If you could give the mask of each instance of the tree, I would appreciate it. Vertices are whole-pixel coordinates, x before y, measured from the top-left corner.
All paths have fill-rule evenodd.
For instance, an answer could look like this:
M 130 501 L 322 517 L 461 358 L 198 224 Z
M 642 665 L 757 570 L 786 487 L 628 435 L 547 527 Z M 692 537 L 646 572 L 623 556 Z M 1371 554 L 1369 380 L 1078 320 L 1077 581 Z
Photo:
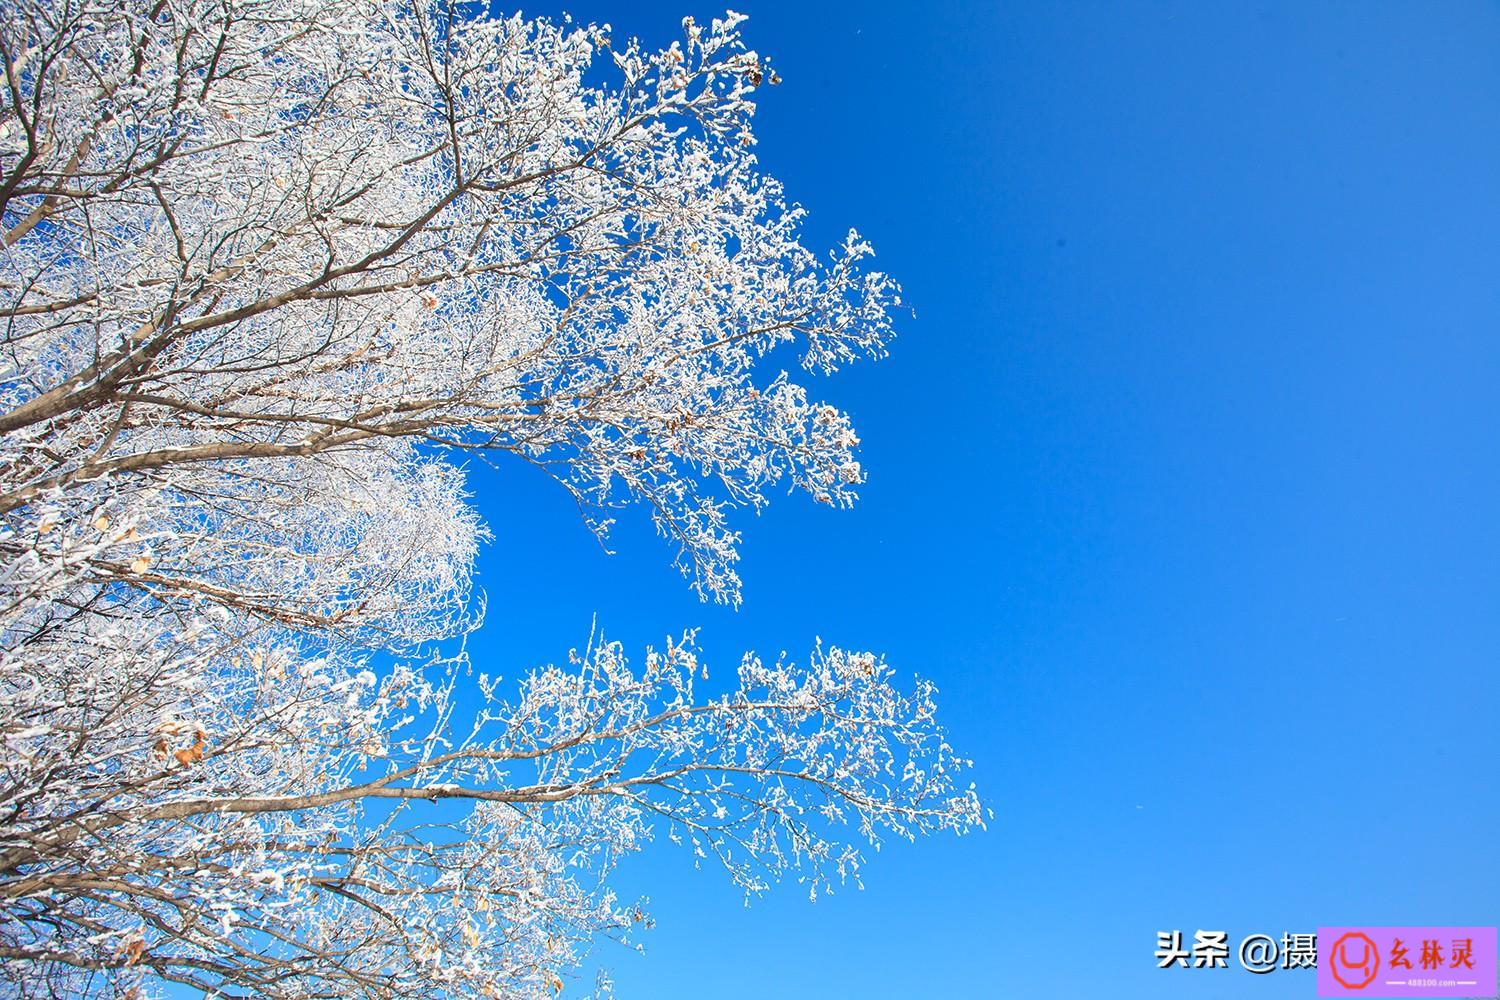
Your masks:
M 849 420 L 771 364 L 795 351 L 808 372 L 882 354 L 899 294 L 856 234 L 825 259 L 798 242 L 801 213 L 756 166 L 752 92 L 775 74 L 738 36 L 739 15 L 684 27 L 684 38 L 660 53 L 612 42 L 609 27 L 476 15 L 426 0 L 26 0 L 0 15 L 6 87 L 0 114 L 0 293 L 5 318 L 0 376 L 0 977 L 18 995 L 132 994 L 174 981 L 218 994 L 290 997 L 553 996 L 599 934 L 626 935 L 647 917 L 608 889 L 612 865 L 658 830 L 721 866 L 749 893 L 791 874 L 815 894 L 859 873 L 862 843 L 980 825 L 980 805 L 934 718 L 931 685 L 901 690 L 881 658 L 820 646 L 803 666 L 745 656 L 731 690 L 704 695 L 692 632 L 631 664 L 602 638 L 509 688 L 471 670 L 461 642 L 483 615 L 469 572 L 486 532 L 466 495 L 459 457 L 507 453 L 548 470 L 602 535 L 619 507 L 644 506 L 705 599 L 738 602 L 736 510 L 759 509 L 778 483 L 847 506 L 863 477 Z

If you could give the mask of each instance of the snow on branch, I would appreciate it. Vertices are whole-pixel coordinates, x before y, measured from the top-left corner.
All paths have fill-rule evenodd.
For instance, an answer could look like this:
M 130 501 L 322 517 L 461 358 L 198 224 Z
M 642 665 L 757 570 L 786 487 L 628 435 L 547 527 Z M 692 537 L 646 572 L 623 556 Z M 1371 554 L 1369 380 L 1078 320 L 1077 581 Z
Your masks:
M 512 457 L 547 470 L 602 534 L 621 507 L 646 511 L 701 596 L 737 603 L 738 518 L 786 487 L 844 507 L 864 480 L 850 419 L 809 392 L 806 377 L 883 354 L 900 293 L 855 233 L 830 255 L 801 245 L 802 212 L 757 165 L 753 93 L 778 77 L 739 37 L 740 15 L 684 24 L 681 40 L 655 53 L 600 26 L 478 15 L 428 0 L 22 0 L 0 25 L 0 805 L 0 983 L 19 995 L 141 995 L 173 982 L 217 996 L 554 997 L 600 935 L 626 936 L 649 918 L 608 888 L 614 863 L 656 833 L 681 842 L 749 893 L 791 876 L 816 895 L 858 875 L 863 849 L 885 837 L 972 829 L 981 813 L 934 719 L 929 685 L 902 694 L 880 658 L 819 647 L 802 667 L 746 657 L 734 689 L 707 694 L 691 636 L 630 667 L 618 647 L 604 643 L 507 691 L 487 677 L 472 686 L 463 641 L 484 617 L 470 577 L 487 532 L 464 485 L 466 456 Z

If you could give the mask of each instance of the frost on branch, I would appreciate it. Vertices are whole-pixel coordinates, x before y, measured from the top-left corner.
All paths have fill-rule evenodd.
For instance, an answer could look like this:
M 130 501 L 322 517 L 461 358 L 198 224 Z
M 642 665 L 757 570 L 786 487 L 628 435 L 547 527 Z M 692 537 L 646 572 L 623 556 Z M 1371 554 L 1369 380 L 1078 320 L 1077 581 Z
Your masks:
M 605 28 L 570 29 L 522 18 L 449 21 L 441 5 L 250 0 L 229 5 L 22 4 L 4 28 L 13 86 L 0 113 L 1 286 L 8 306 L 0 385 L 7 514 L 35 516 L 55 490 L 97 499 L 147 481 L 218 493 L 227 480 L 258 481 L 271 461 L 285 469 L 275 500 L 294 515 L 304 505 L 299 476 L 403 439 L 512 452 L 553 472 L 602 526 L 608 507 L 645 505 L 703 594 L 736 601 L 734 507 L 761 507 L 767 487 L 784 480 L 830 502 L 850 501 L 853 434 L 815 425 L 822 409 L 787 377 L 757 367 L 775 347 L 799 343 L 803 365 L 821 371 L 882 350 L 897 289 L 884 275 L 860 270 L 870 248 L 855 236 L 825 260 L 797 241 L 801 213 L 757 167 L 749 139 L 753 89 L 764 70 L 736 34 L 737 17 L 686 26 L 685 40 L 656 55 L 612 43 Z
M 568 665 L 533 671 L 512 698 L 481 675 L 479 712 L 471 725 L 453 724 L 461 663 L 399 667 L 380 679 L 357 661 L 303 657 L 290 647 L 255 648 L 222 664 L 201 632 L 164 663 L 105 645 L 87 652 L 125 671 L 160 669 L 159 679 L 123 673 L 109 681 L 71 666 L 23 691 L 22 678 L 5 675 L 19 718 L 46 718 L 41 726 L 5 725 L 7 781 L 13 806 L 0 856 L 7 899 L 3 942 L 9 956 L 52 963 L 51 986 L 84 986 L 89 968 L 109 969 L 119 982 L 143 972 L 209 989 L 229 984 L 283 997 L 340 994 L 359 985 L 381 996 L 544 996 L 581 960 L 596 933 L 627 937 L 646 915 L 614 898 L 605 880 L 617 861 L 659 832 L 722 869 L 749 893 L 792 874 L 815 895 L 859 876 L 863 844 L 983 825 L 978 801 L 934 719 L 931 685 L 904 694 L 876 656 L 819 648 L 803 667 L 746 656 L 733 691 L 704 697 L 691 634 L 631 667 L 617 645 L 601 643 Z
M 661 651 L 648 652 L 642 672 L 633 673 L 617 645 L 602 645 L 566 669 L 551 667 L 528 676 L 517 704 L 501 703 L 494 714 L 506 721 L 498 758 L 506 770 L 514 754 L 536 760 L 535 789 L 617 797 L 628 803 L 637 822 L 658 818 L 674 841 L 688 840 L 699 857 L 712 856 L 747 892 L 764 890 L 770 881 L 793 871 L 816 892 L 859 873 L 859 847 L 829 839 L 830 828 L 852 826 L 861 841 L 877 844 L 885 833 L 909 839 L 920 833 L 982 825 L 976 797 L 954 783 L 966 764 L 955 756 L 934 720 L 933 688 L 923 681 L 908 695 L 891 686 L 891 670 L 873 654 L 817 648 L 804 668 L 747 655 L 740 666 L 737 689 L 713 699 L 694 696 L 698 657 L 690 635 Z
M 275 996 L 555 996 L 599 934 L 628 935 L 646 916 L 608 891 L 611 866 L 655 832 L 682 842 L 749 892 L 791 875 L 817 893 L 858 874 L 860 844 L 977 824 L 978 809 L 932 719 L 930 689 L 900 695 L 879 659 L 826 649 L 801 668 L 746 659 L 736 691 L 695 694 L 692 643 L 674 643 L 633 672 L 613 645 L 532 675 L 511 696 L 486 678 L 471 692 L 462 640 L 483 618 L 470 573 L 486 532 L 465 491 L 465 455 L 512 456 L 549 471 L 601 532 L 621 506 L 647 510 L 702 596 L 737 602 L 738 518 L 786 486 L 837 507 L 852 503 L 863 475 L 849 418 L 808 391 L 807 378 L 883 352 L 899 292 L 854 233 L 829 255 L 800 244 L 802 213 L 757 166 L 751 122 L 755 88 L 775 75 L 739 38 L 740 15 L 684 24 L 681 41 L 654 54 L 602 27 L 453 14 L 452 5 L 374 0 L 168 0 L 162 3 L 24 0 L 0 16 L 0 581 L 0 980 L 19 995 L 113 995 L 178 983 L 208 991 Z

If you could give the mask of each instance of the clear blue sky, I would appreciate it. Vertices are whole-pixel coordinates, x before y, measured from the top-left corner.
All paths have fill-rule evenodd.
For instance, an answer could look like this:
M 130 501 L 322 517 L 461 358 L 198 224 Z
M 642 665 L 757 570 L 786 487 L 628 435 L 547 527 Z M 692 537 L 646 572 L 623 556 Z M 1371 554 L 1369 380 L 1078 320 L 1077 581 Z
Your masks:
M 1313 931 L 1320 924 L 1495 924 L 1500 917 L 1500 663 L 1500 8 L 1476 3 L 1076 4 L 776 4 L 738 0 L 752 45 L 772 56 L 786 83 L 764 93 L 758 124 L 764 166 L 810 209 L 809 241 L 828 246 L 852 223 L 865 231 L 915 307 L 888 360 L 819 383 L 824 396 L 854 412 L 871 478 L 859 509 L 839 514 L 790 496 L 747 525 L 742 611 L 697 605 L 640 514 L 626 519 L 605 557 L 559 491 L 518 463 L 475 472 L 479 501 L 498 537 L 480 564 L 491 612 L 475 658 L 508 676 L 584 643 L 594 613 L 608 634 L 636 648 L 693 624 L 722 672 L 747 648 L 805 650 L 815 638 L 885 652 L 897 666 L 938 680 L 954 742 L 971 756 L 995 821 L 987 834 L 884 851 L 868 869 L 867 888 L 811 904 L 792 886 L 746 907 L 727 882 L 663 841 L 624 872 L 623 887 L 649 893 L 658 923 L 644 957 L 605 947 L 624 995 L 640 998 L 1018 997 L 1207 998 L 1314 996 L 1312 974 L 1155 970 L 1156 930 Z M 608 0 L 559 7 L 660 44 L 677 36 L 680 15 L 717 9 Z

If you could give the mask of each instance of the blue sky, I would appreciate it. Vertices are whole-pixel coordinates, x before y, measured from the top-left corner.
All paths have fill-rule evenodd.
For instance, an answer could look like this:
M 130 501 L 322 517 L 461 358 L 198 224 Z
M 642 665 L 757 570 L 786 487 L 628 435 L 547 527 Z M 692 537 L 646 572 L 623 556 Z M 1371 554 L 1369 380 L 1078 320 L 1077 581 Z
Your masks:
M 1156 931 L 1311 932 L 1320 924 L 1495 924 L 1500 918 L 1500 729 L 1500 527 L 1500 282 L 1500 7 L 1476 4 L 777 4 L 738 0 L 752 46 L 771 55 L 786 83 L 764 93 L 758 123 L 762 161 L 811 212 L 808 241 L 831 246 L 849 224 L 864 231 L 915 307 L 888 360 L 818 382 L 822 395 L 854 413 L 871 479 L 857 510 L 837 513 L 791 496 L 745 526 L 745 605 L 737 612 L 696 603 L 641 514 L 625 518 L 606 557 L 559 490 L 516 462 L 474 472 L 478 501 L 498 537 L 480 560 L 490 619 L 473 652 L 486 669 L 511 675 L 585 642 L 591 621 L 635 649 L 696 624 L 711 662 L 729 671 L 742 649 L 805 651 L 815 638 L 874 651 L 939 683 L 952 740 L 969 755 L 995 820 L 987 834 L 886 849 L 867 870 L 867 888 L 816 903 L 790 886 L 752 904 L 664 841 L 621 873 L 624 889 L 649 894 L 657 921 L 644 956 L 604 947 L 623 994 L 635 997 L 1312 997 L 1312 974 L 1155 969 Z M 712 17 L 716 8 L 592 1 L 560 8 L 659 44 L 676 37 L 683 13 Z

